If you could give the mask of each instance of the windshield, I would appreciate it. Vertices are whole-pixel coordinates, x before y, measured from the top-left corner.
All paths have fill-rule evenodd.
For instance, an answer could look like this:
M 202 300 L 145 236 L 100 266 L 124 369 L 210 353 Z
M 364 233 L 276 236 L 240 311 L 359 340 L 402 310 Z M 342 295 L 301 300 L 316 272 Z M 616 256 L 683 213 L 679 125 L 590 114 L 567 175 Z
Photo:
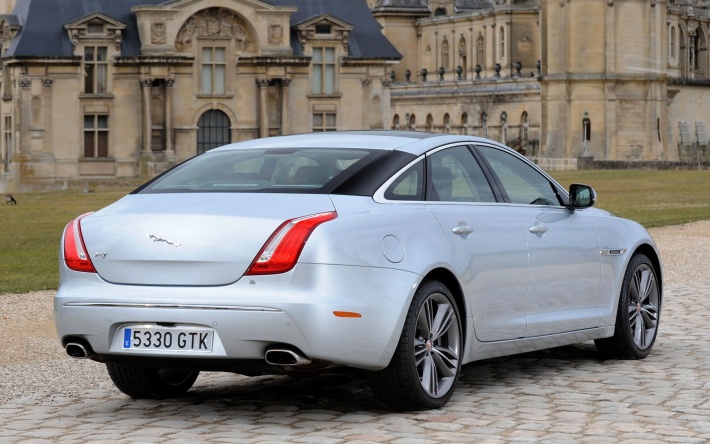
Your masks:
M 138 191 L 140 193 L 183 192 L 296 192 L 315 193 L 328 192 L 334 183 L 338 183 L 386 152 L 380 150 L 321 148 L 295 148 L 291 149 L 256 149 L 209 152 L 194 158 L 169 171 Z

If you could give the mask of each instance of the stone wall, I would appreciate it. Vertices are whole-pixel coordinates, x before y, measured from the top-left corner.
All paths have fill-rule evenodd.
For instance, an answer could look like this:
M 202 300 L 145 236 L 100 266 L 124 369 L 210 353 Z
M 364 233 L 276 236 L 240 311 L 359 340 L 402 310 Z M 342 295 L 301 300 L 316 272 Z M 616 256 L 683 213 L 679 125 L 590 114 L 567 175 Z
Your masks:
M 580 158 L 578 165 L 579 169 L 613 170 L 630 169 L 655 170 L 701 170 L 705 171 L 710 170 L 710 162 L 688 162 L 666 161 L 632 161 L 610 160 L 589 160 L 586 157 L 584 161 Z

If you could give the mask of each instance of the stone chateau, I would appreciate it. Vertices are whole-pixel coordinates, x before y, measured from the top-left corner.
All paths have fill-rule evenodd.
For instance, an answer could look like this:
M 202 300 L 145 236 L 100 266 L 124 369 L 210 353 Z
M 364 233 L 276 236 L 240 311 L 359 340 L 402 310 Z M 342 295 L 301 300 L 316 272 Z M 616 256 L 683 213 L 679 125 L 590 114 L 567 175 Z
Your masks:
M 314 131 L 361 129 L 406 129 L 479 135 L 501 141 L 545 165 L 585 156 L 600 160 L 640 160 L 691 161 L 709 160 L 708 136 L 710 87 L 708 45 L 710 26 L 710 0 L 0 0 L 0 43 L 1 49 L 0 190 L 11 191 L 65 187 L 96 180 L 116 181 L 150 177 L 186 159 L 222 144 L 259 137 Z

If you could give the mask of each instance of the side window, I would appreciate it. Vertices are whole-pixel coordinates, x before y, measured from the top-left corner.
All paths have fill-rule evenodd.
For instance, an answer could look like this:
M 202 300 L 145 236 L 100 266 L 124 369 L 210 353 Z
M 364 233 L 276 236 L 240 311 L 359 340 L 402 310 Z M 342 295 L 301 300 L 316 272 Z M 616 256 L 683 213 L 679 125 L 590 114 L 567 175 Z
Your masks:
M 514 156 L 499 149 L 483 146 L 477 146 L 478 150 L 486 159 L 499 179 L 512 203 L 521 204 L 552 205 L 557 206 L 561 204 L 548 179 L 533 168 Z
M 423 201 L 424 166 L 424 161 L 422 160 L 411 166 L 396 179 L 387 189 L 384 194 L 385 199 L 390 200 L 419 201 Z
M 481 202 L 496 202 L 493 192 L 480 166 L 466 146 L 459 146 L 439 151 L 429 156 L 430 176 L 427 191 L 427 201 Z

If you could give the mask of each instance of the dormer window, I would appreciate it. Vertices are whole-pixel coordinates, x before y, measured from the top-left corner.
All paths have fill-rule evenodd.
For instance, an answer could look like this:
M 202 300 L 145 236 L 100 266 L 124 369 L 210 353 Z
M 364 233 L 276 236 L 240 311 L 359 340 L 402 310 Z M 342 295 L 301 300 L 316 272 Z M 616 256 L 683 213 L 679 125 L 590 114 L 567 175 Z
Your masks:
M 327 24 L 319 24 L 315 26 L 315 33 L 318 34 L 331 34 L 331 25 Z
M 100 43 L 107 44 L 113 44 L 117 52 L 121 50 L 122 34 L 126 27 L 126 25 L 100 13 L 95 13 L 64 25 L 70 40 L 77 53 L 83 52 L 81 48 L 83 43 L 96 44 Z

